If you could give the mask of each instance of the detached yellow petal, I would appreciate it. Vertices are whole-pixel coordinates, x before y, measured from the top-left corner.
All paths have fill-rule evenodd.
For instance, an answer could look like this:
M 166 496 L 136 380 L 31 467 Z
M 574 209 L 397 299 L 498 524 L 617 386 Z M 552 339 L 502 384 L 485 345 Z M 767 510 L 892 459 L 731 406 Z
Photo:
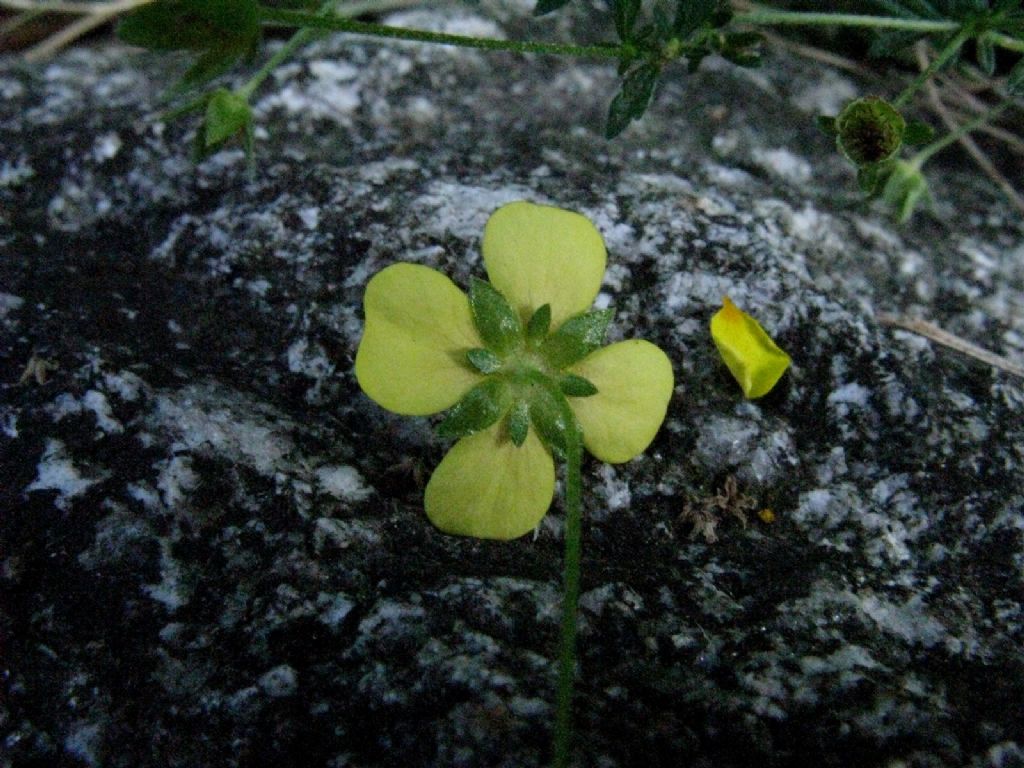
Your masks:
M 600 460 L 611 463 L 625 462 L 642 453 L 649 445 L 663 422 L 674 385 L 674 379 L 670 361 L 660 348 L 644 340 L 629 340 L 601 348 L 570 368 L 571 372 L 588 379 L 599 391 L 591 397 L 570 397 L 568 401 L 582 429 L 584 444 L 588 451 Z
M 492 539 L 513 539 L 532 531 L 538 524 L 550 506 L 553 497 L 555 478 L 554 460 L 531 429 L 522 447 L 516 447 L 500 423 L 494 427 L 462 439 L 455 444 L 435 470 L 425 490 L 425 510 L 432 523 L 445 533 Z
M 551 306 L 551 326 L 554 330 L 569 317 L 589 309 L 598 293 L 606 266 L 606 250 L 601 235 L 591 222 L 580 214 L 556 208 L 519 201 L 502 206 L 490 217 L 485 227 L 482 245 L 483 258 L 490 281 L 519 313 L 525 323 L 536 309 L 548 302 Z
M 356 355 L 355 374 L 363 391 L 384 408 L 403 415 L 429 415 L 451 407 L 482 378 L 465 361 L 466 350 L 483 345 L 476 331 L 467 296 L 442 273 L 421 265 L 398 263 L 381 270 L 368 283 L 364 297 L 365 329 Z
M 748 399 L 761 397 L 773 388 L 790 364 L 790 357 L 776 345 L 756 320 L 741 310 L 727 297 L 723 297 L 723 308 L 712 317 L 710 326 L 712 337 L 724 361 Z

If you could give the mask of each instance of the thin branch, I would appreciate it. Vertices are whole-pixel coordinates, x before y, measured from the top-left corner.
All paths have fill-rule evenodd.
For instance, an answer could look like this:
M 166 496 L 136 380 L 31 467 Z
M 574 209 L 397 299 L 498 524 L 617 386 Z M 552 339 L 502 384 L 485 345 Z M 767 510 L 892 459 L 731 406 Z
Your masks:
M 66 2 L 62 0 L 0 0 L 0 6 L 14 10 L 77 15 L 106 15 L 110 13 L 121 13 L 149 3 L 154 0 L 108 0 L 104 2 Z
M 883 325 L 900 328 L 920 335 L 948 348 L 1020 378 L 1024 378 L 1024 367 L 1006 358 L 974 344 L 939 327 L 926 321 L 880 313 L 877 318 Z
M 984 152 L 968 134 L 964 133 L 958 140 L 979 167 L 999 188 L 1015 208 L 1024 214 L 1024 198 L 995 166 Z M 929 103 L 949 130 L 954 133 L 964 127 L 952 116 L 942 100 L 934 82 L 929 81 L 924 84 Z M 919 44 L 915 46 L 915 53 L 920 66 L 927 67 L 926 56 L 923 46 Z

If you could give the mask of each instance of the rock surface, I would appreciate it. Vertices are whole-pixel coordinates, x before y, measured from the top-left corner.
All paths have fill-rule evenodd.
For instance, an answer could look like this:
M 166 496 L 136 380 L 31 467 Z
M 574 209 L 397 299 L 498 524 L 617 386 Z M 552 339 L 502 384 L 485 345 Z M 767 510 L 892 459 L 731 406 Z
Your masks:
M 865 86 L 779 54 L 755 73 L 708 61 L 696 75 L 669 77 L 651 114 L 614 144 L 599 138 L 614 75 L 612 66 L 339 38 L 322 39 L 277 73 L 259 97 L 258 169 L 250 178 L 241 152 L 226 150 L 194 168 L 187 155 L 190 125 L 153 119 L 173 62 L 110 45 L 76 49 L 43 66 L 0 62 L 0 663 L 0 766 L 540 766 L 548 761 L 561 567 L 561 514 L 557 503 L 535 536 L 504 544 L 443 537 L 422 515 L 422 485 L 446 449 L 425 420 L 391 416 L 360 394 L 351 372 L 367 278 L 399 259 L 438 267 L 463 286 L 482 271 L 477 250 L 484 221 L 499 204 L 523 197 L 585 212 L 606 236 L 611 264 L 600 301 L 617 307 L 613 337 L 647 337 L 670 353 L 678 381 L 665 426 L 647 454 L 624 466 L 585 465 L 585 525 L 576 754 L 582 766 L 1024 766 L 1024 392 L 1021 381 L 878 322 L 879 312 L 918 315 L 1011 358 L 1024 358 L 1024 226 L 969 167 L 938 163 L 931 170 L 938 212 L 900 230 L 857 198 L 851 175 L 810 119 Z M 706 324 L 725 293 L 764 324 L 795 360 L 781 387 L 761 401 L 745 403 L 712 348 Z M 399 13 L 392 23 L 487 35 L 544 34 L 565 21 L 527 22 L 528 6 Z M 732 501 L 775 512 L 741 521 L 727 510 L 698 536 L 683 512 L 722 492 L 733 476 Z M 30 359 L 39 375 L 16 384 Z

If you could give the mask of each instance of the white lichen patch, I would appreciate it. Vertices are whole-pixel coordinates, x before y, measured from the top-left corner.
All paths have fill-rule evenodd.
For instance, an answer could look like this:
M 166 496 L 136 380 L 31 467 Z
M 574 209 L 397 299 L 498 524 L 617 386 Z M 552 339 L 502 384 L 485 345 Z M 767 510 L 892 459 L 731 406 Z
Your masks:
M 764 170 L 786 181 L 796 184 L 805 184 L 812 178 L 812 167 L 808 161 L 785 148 L 779 148 L 767 149 L 758 147 L 751 151 L 752 161 Z
M 289 433 L 293 427 L 287 418 L 275 413 L 271 408 L 240 393 L 223 389 L 213 384 L 189 385 L 181 390 L 165 392 L 157 396 L 155 409 L 148 419 L 155 429 L 175 436 L 174 448 L 223 459 L 250 467 L 264 476 L 273 476 L 276 471 L 288 471 L 292 464 L 285 458 L 295 449 Z
M 84 477 L 68 456 L 64 443 L 56 439 L 48 439 L 41 459 L 37 466 L 37 478 L 25 489 L 25 493 L 40 490 L 52 490 L 58 493 L 54 503 L 60 509 L 66 511 L 71 507 L 72 500 L 86 492 L 91 486 L 100 481 L 102 477 L 91 479 Z
M 371 495 L 373 490 L 365 484 L 364 480 L 358 471 L 353 467 L 345 465 L 328 465 L 317 468 L 314 474 L 318 490 L 345 502 L 354 503 L 361 502 Z

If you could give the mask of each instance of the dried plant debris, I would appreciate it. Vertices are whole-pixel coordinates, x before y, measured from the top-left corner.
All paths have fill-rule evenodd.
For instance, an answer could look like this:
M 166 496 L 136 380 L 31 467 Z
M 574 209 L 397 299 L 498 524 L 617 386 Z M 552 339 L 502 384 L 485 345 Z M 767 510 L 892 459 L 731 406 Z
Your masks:
M 692 523 L 691 539 L 702 535 L 706 543 L 714 543 L 719 539 L 715 529 L 725 518 L 734 517 L 746 529 L 748 522 L 747 515 L 757 507 L 757 500 L 740 492 L 735 477 L 730 474 L 725 481 L 721 491 L 693 502 L 688 502 L 678 519 L 679 523 Z
M 58 370 L 60 364 L 43 358 L 33 353 L 26 365 L 18 381 L 18 385 L 27 385 L 32 379 L 39 385 L 43 385 L 47 382 L 49 374 L 54 371 Z

